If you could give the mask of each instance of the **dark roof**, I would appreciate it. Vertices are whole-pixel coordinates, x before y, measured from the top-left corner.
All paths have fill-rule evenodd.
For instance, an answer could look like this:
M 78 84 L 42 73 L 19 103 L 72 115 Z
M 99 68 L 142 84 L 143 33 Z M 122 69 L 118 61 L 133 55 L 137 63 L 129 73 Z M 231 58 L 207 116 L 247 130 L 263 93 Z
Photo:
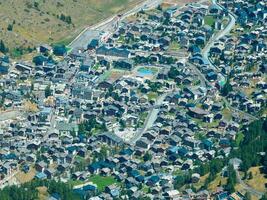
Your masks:
M 106 133 L 99 134 L 98 137 L 106 137 L 113 141 L 117 143 L 123 143 L 123 140 L 115 134 L 111 132 L 104 132 Z

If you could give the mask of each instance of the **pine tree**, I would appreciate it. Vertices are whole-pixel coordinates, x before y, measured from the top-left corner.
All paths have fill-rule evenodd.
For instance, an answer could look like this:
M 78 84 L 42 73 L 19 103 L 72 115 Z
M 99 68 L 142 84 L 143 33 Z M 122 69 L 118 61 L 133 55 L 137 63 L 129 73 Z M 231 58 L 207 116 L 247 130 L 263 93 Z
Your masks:
M 0 42 L 0 52 L 5 53 L 8 51 L 8 50 L 5 45 L 2 39 Z

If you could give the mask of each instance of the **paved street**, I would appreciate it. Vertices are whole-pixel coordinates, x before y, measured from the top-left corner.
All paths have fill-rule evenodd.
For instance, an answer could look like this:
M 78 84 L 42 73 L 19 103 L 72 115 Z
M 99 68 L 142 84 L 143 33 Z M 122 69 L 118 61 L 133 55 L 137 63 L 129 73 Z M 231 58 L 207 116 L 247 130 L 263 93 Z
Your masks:
M 229 13 L 229 21 L 226 27 L 222 30 L 217 33 L 208 41 L 207 45 L 203 48 L 202 52 L 203 58 L 205 58 L 213 68 L 218 70 L 217 66 L 216 66 L 210 61 L 209 56 L 210 49 L 214 46 L 214 42 L 218 40 L 228 34 L 229 34 L 232 29 L 235 25 L 236 20 L 234 15 L 230 12 Z M 225 9 L 219 4 L 218 4 L 216 0 L 212 0 L 213 4 L 217 5 L 220 9 Z
M 171 94 L 171 92 L 167 92 L 169 93 L 165 93 L 158 97 L 155 103 L 155 104 L 151 110 L 150 110 L 146 120 L 142 129 L 138 132 L 136 132 L 132 139 L 131 138 L 130 144 L 135 144 L 135 142 L 141 138 L 143 133 L 153 126 L 154 122 L 156 121 L 159 110 L 160 110 L 158 106 L 162 105 L 167 95 Z

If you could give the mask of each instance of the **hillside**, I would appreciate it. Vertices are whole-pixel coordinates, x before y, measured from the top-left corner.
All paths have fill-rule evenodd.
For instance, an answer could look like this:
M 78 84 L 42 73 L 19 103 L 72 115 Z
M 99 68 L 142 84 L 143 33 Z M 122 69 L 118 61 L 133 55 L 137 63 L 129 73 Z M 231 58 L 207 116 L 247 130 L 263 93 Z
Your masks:
M 83 28 L 91 24 L 93 24 L 112 15 L 132 6 L 138 2 L 138 0 L 34 0 L 0 0 L 0 37 L 8 47 L 11 53 L 15 54 L 14 48 L 21 47 L 25 48 L 32 47 L 40 43 L 59 43 L 57 42 L 67 43 L 73 39 Z

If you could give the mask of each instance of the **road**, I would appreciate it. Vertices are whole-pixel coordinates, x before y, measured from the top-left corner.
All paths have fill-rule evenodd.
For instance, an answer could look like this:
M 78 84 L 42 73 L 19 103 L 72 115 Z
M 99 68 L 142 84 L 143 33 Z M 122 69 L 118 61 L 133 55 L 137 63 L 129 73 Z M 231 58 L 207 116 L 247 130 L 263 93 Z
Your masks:
M 255 196 L 259 199 L 264 195 L 264 193 L 256 190 L 253 188 L 247 185 L 241 178 L 240 174 L 238 170 L 236 170 L 237 178 L 238 181 L 244 190 L 245 190 L 251 194 Z
M 156 101 L 154 106 L 150 110 L 143 127 L 139 132 L 138 130 L 130 141 L 129 143 L 132 145 L 134 145 L 138 139 L 139 140 L 142 136 L 144 132 L 145 133 L 148 129 L 152 127 L 157 118 L 158 114 L 160 110 L 160 108 L 159 108 L 163 103 L 166 97 L 167 96 L 174 92 L 167 92 L 158 97 Z
M 219 71 L 218 67 L 214 65 L 211 61 L 209 57 L 210 48 L 214 46 L 214 42 L 218 40 L 226 35 L 230 33 L 230 32 L 233 28 L 235 26 L 236 20 L 234 14 L 230 12 L 228 12 L 229 14 L 229 21 L 225 28 L 217 33 L 208 41 L 207 45 L 203 48 L 202 53 L 203 58 L 204 58 L 209 62 L 210 66 L 211 66 L 218 71 Z M 226 9 L 219 4 L 218 4 L 216 0 L 212 0 L 213 4 L 217 5 L 221 10 L 222 10 Z
M 137 140 L 139 140 L 145 131 L 152 127 L 157 118 L 157 116 L 159 112 L 160 109 L 157 106 L 163 105 L 162 104 L 168 93 L 164 93 L 164 94 L 158 97 L 153 108 L 150 110 L 143 127 L 140 131 L 136 132 L 136 133 L 133 138 L 131 138 L 130 144 L 135 144 Z
M 116 15 L 109 18 L 99 23 L 89 27 L 85 28 L 68 46 L 73 49 L 78 48 L 86 48 L 90 40 L 100 37 L 101 33 L 106 32 L 111 32 L 109 33 L 115 32 L 118 26 L 117 25 L 126 18 L 137 13 L 142 10 L 148 10 L 156 7 L 162 3 L 162 0 L 146 0 L 125 13 L 123 14 L 119 17 Z

